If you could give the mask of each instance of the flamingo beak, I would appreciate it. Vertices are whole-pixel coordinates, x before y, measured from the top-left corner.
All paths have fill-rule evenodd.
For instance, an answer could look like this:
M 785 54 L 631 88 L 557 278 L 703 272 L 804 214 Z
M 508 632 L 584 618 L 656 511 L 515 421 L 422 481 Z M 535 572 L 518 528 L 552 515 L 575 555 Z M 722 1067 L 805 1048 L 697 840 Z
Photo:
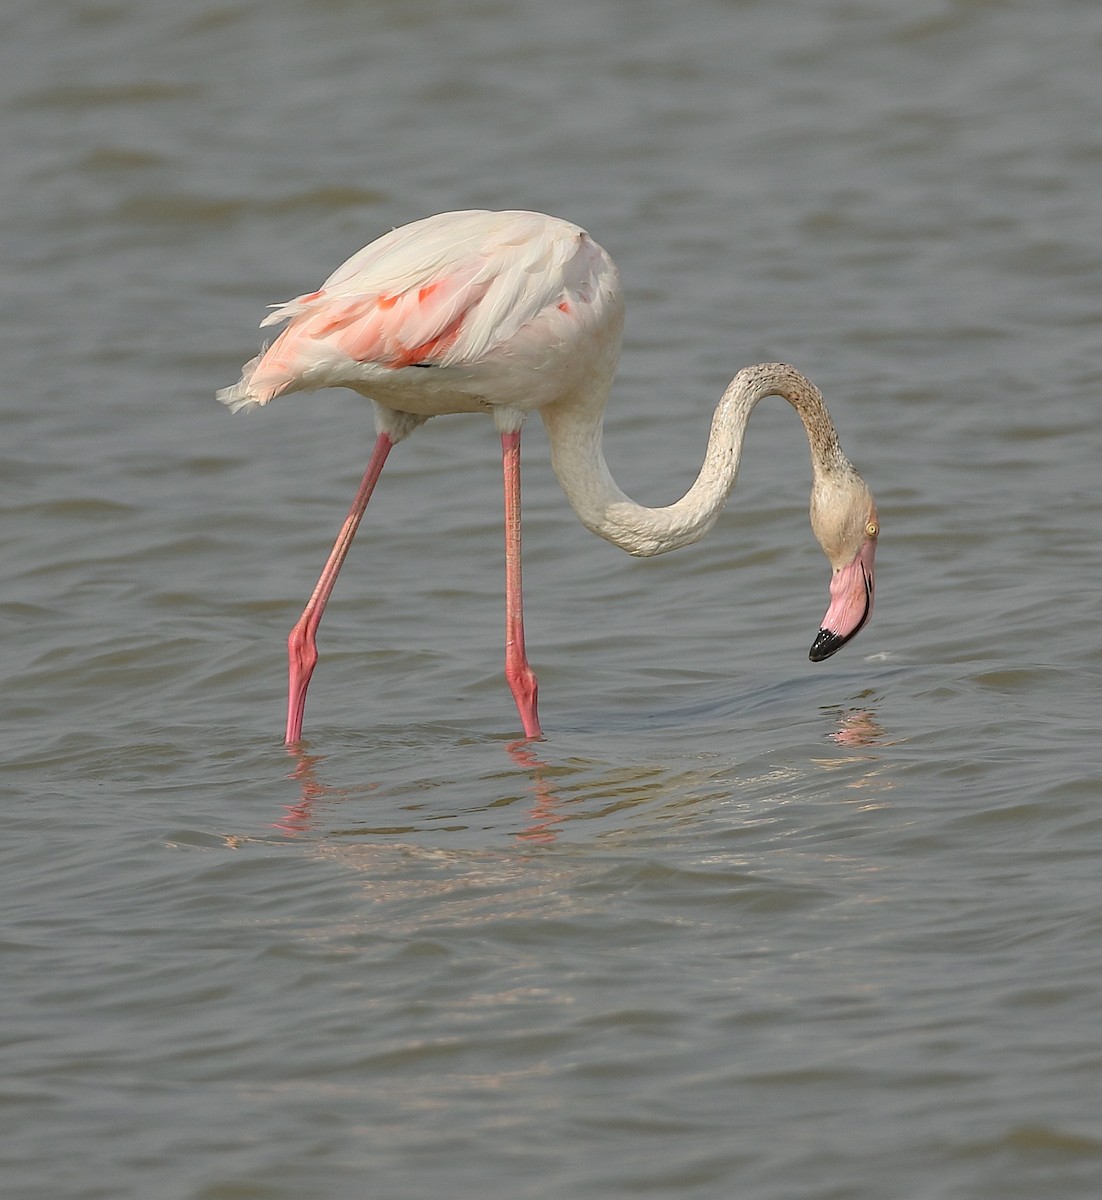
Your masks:
M 869 538 L 849 564 L 835 571 L 830 584 L 831 602 L 809 653 L 810 661 L 821 662 L 832 655 L 855 636 L 867 622 L 872 613 L 874 594 L 874 560 L 876 544 L 875 538 Z

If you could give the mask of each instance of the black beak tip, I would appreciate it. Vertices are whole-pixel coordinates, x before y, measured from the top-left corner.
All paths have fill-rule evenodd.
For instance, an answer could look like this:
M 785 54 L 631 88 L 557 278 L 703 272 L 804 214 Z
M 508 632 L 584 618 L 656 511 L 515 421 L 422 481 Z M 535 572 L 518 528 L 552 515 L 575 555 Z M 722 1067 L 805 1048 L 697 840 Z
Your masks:
M 841 637 L 821 627 L 809 652 L 809 659 L 813 662 L 821 662 L 828 658 L 844 645 L 847 639 Z

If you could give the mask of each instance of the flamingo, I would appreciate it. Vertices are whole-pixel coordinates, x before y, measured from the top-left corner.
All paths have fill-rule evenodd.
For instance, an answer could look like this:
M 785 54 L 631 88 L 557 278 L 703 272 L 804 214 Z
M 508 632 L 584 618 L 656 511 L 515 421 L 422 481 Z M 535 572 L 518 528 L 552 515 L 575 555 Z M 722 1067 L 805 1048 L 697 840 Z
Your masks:
M 273 344 L 244 366 L 240 381 L 216 394 L 233 411 L 254 410 L 285 394 L 334 386 L 348 387 L 373 401 L 377 437 L 363 479 L 316 586 L 288 639 L 289 679 L 286 745 L 300 741 L 307 689 L 317 660 L 316 632 L 343 561 L 392 447 L 434 415 L 483 412 L 491 415 L 501 439 L 505 514 L 506 676 L 527 740 L 543 736 L 537 712 L 537 681 L 525 651 L 521 570 L 520 443 L 525 418 L 538 409 L 548 432 L 553 469 L 583 526 L 635 556 L 653 556 L 696 542 L 713 526 L 735 484 L 747 421 L 760 399 L 775 394 L 790 402 L 806 427 L 813 475 L 810 509 L 811 527 L 832 568 L 829 606 L 809 653 L 812 661 L 823 661 L 856 635 L 870 618 L 874 593 L 874 555 L 880 526 L 872 494 L 843 452 L 819 388 L 788 364 L 763 363 L 741 369 L 727 387 L 713 417 L 703 465 L 686 495 L 671 505 L 650 509 L 631 500 L 615 483 L 602 452 L 603 412 L 619 356 L 624 307 L 620 275 L 609 254 L 578 225 L 530 211 L 479 211 L 437 214 L 393 230 L 354 254 L 316 290 L 274 307 L 261 326 L 288 322 Z

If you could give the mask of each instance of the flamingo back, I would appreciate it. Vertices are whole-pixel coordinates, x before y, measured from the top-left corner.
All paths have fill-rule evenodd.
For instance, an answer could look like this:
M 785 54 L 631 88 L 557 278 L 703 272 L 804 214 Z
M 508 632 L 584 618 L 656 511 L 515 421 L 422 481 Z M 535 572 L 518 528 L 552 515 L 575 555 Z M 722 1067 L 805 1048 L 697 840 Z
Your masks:
M 261 324 L 289 323 L 270 348 L 246 366 L 240 383 L 218 394 L 234 410 L 261 405 L 282 394 L 332 385 L 350 386 L 391 406 L 420 412 L 418 392 L 432 394 L 425 413 L 468 410 L 466 399 L 441 394 L 475 378 L 484 401 L 493 375 L 479 369 L 499 362 L 502 394 L 487 396 L 490 404 L 511 402 L 505 391 L 525 389 L 517 372 L 547 375 L 548 362 L 584 334 L 609 324 L 618 350 L 620 299 L 619 277 L 609 256 L 576 225 L 535 213 L 474 211 L 442 214 L 393 230 L 350 257 L 317 290 L 275 307 Z M 405 370 L 416 367 L 463 368 L 439 376 L 447 382 L 430 389 L 425 372 Z M 547 402 L 537 387 L 533 403 Z

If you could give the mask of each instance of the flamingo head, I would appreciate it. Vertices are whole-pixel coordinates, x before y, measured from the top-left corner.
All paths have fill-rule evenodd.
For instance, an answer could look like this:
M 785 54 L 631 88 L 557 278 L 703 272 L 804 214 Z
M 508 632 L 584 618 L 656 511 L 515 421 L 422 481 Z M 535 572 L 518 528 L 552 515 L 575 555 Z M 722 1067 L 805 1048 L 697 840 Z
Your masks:
M 810 660 L 817 662 L 827 659 L 854 637 L 866 624 L 872 612 L 874 596 L 874 559 L 879 530 L 879 522 L 873 497 L 856 472 L 847 472 L 843 481 L 817 487 L 812 496 L 811 515 L 813 529 L 832 567 L 833 573 L 830 585 L 830 604 L 809 653 Z

